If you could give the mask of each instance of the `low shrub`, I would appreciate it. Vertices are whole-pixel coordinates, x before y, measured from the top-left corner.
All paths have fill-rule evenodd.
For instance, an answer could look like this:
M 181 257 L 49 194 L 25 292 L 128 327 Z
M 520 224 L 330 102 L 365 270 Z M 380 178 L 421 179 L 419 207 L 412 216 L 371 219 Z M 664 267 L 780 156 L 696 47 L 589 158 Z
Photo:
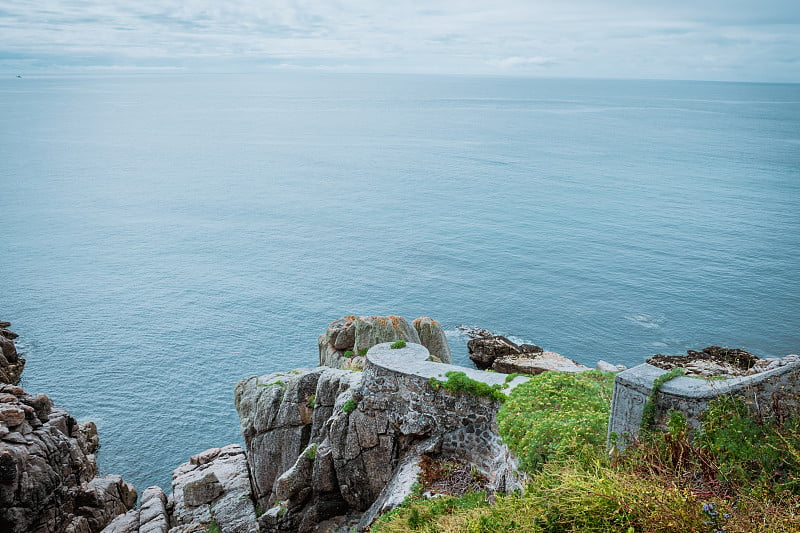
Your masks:
M 398 340 L 394 342 L 390 345 L 391 350 L 392 349 L 399 349 L 404 348 L 408 345 L 407 344 L 405 340 Z
M 549 459 L 569 455 L 587 455 L 592 458 L 598 449 L 604 448 L 613 386 L 614 374 L 600 371 L 587 371 L 578 373 L 546 372 L 532 377 L 528 382 L 518 385 L 498 413 L 498 424 L 501 437 L 521 461 L 521 467 L 532 473 Z
M 447 381 L 440 381 L 433 377 L 429 379 L 429 383 L 434 390 L 438 390 L 442 388 L 451 392 L 472 394 L 472 395 L 490 398 L 499 402 L 506 402 L 507 396 L 501 391 L 502 385 L 489 385 L 483 382 L 472 379 L 467 376 L 465 372 L 459 371 L 450 371 L 445 373 Z

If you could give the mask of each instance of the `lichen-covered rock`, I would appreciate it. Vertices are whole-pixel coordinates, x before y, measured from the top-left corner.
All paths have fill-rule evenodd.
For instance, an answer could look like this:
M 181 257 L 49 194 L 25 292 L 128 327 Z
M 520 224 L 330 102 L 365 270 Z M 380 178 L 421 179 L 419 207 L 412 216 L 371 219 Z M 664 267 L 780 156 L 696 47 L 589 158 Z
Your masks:
M 258 532 L 257 519 L 253 501 L 246 457 L 243 448 L 238 445 L 233 444 L 220 448 L 215 448 L 193 456 L 190 461 L 179 466 L 173 473 L 171 502 L 173 506 L 172 515 L 173 533 L 193 531 L 200 527 L 200 531 L 214 521 L 222 533 L 254 533 Z
M 9 322 L 2 321 L 0 324 L 0 383 L 12 384 L 16 385 L 19 381 L 25 365 L 25 359 L 19 356 L 13 341 L 18 335 L 8 330 Z
M 364 359 L 362 354 L 376 344 L 401 340 L 409 342 L 420 343 L 420 338 L 416 330 L 402 317 L 390 315 L 386 316 L 354 316 L 350 315 L 333 321 L 329 325 L 325 333 L 319 337 L 319 357 L 320 365 L 344 369 L 359 369 L 363 368 Z
M 420 317 L 411 322 L 420 337 L 420 344 L 426 347 L 430 354 L 438 359 L 441 363 L 452 364 L 452 356 L 450 347 L 444 331 L 440 324 L 435 320 L 429 317 Z
M 97 468 L 94 453 L 97 446 L 96 427 L 91 423 L 80 424 L 64 410 L 53 406 L 52 401 L 45 395 L 28 395 L 21 387 L 0 384 L 0 531 L 11 533 L 56 533 L 67 532 L 98 533 L 115 517 L 130 509 L 135 503 L 137 497 L 135 489 L 118 476 L 95 477 Z

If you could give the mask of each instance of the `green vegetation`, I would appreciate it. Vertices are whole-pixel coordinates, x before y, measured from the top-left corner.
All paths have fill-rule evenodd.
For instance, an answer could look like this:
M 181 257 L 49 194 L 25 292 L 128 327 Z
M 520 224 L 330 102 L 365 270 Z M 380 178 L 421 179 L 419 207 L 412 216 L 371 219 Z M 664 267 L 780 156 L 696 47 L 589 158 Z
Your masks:
M 512 531 L 538 533 L 594 532 L 599 533 L 792 533 L 800 533 L 800 408 L 750 405 L 738 397 L 722 396 L 711 402 L 698 431 L 691 428 L 680 411 L 669 411 L 665 429 L 651 428 L 621 456 L 608 456 L 604 444 L 614 374 L 593 371 L 576 374 L 546 372 L 515 388 L 497 416 L 502 437 L 518 455 L 529 476 L 523 493 L 491 498 L 481 493 L 425 499 L 417 492 L 401 506 L 378 520 L 370 531 L 377 533 L 421 532 L 436 533 Z M 796 398 L 781 403 L 785 406 L 798 404 Z
M 458 371 L 449 371 L 445 375 L 448 379 L 445 381 L 440 381 L 433 377 L 429 379 L 429 383 L 434 390 L 438 390 L 442 388 L 451 392 L 461 392 L 493 399 L 502 403 L 506 401 L 507 397 L 501 390 L 501 385 L 495 385 L 491 386 L 485 383 L 469 378 L 464 372 Z
M 685 375 L 685 370 L 681 368 L 673 368 L 672 370 L 656 378 L 653 382 L 652 388 L 644 407 L 643 410 L 641 427 L 645 429 L 650 427 L 655 423 L 656 407 L 656 402 L 657 396 L 663 384 L 677 377 Z
M 316 396 L 314 392 L 307 397 L 307 405 L 308 407 L 313 409 L 316 405 Z
M 405 340 L 397 340 L 390 345 L 390 348 L 394 349 L 398 349 L 406 347 L 407 344 Z
M 312 461 L 316 459 L 317 453 L 317 446 L 316 442 L 309 447 L 305 450 L 304 454 L 305 458 Z
M 577 455 L 581 456 L 585 450 L 591 457 L 596 449 L 604 446 L 613 386 L 614 374 L 597 371 L 588 371 L 576 374 L 545 372 L 532 377 L 529 381 L 516 387 L 498 413 L 498 423 L 501 437 L 520 459 L 523 468 L 533 471 L 550 459 Z
M 351 350 L 346 350 L 343 355 L 347 358 L 351 358 L 355 355 L 353 351 Z
M 210 522 L 206 526 L 205 533 L 221 533 L 221 530 L 218 524 L 213 510 L 210 504 L 208 508 L 210 516 Z
M 349 414 L 353 412 L 357 407 L 357 402 L 352 398 L 351 398 L 346 401 L 342 407 L 342 411 L 347 414 Z
M 368 349 L 366 348 L 362 348 L 358 350 L 358 355 L 361 356 L 366 356 Z

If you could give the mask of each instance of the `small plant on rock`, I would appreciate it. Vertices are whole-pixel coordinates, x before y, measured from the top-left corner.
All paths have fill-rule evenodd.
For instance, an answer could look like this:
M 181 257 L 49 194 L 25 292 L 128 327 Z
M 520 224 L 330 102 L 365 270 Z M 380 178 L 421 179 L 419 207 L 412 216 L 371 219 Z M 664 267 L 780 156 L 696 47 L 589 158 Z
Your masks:
M 405 340 L 398 340 L 396 341 L 390 345 L 390 348 L 394 349 L 398 349 L 405 348 L 407 344 Z
M 347 414 L 349 414 L 353 412 L 357 407 L 357 402 L 352 398 L 351 398 L 346 401 L 342 407 L 342 411 Z

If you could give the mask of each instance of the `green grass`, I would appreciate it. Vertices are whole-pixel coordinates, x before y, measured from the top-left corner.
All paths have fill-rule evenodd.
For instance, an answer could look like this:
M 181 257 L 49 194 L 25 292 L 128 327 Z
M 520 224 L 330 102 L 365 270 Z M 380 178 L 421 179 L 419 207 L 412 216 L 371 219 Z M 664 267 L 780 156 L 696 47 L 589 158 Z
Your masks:
M 501 437 L 521 461 L 521 466 L 530 473 L 552 458 L 570 455 L 579 455 L 587 451 L 591 456 L 596 448 L 604 446 L 615 374 L 597 371 L 588 371 L 579 373 L 544 372 L 517 386 L 498 413 L 498 424 Z
M 311 446 L 307 448 L 304 454 L 306 459 L 307 459 L 312 461 L 316 459 L 318 446 L 316 443 L 311 445 Z
M 394 342 L 390 345 L 391 350 L 392 349 L 399 349 L 404 348 L 408 345 L 407 344 L 405 340 L 398 340 Z
M 507 397 L 501 390 L 502 385 L 489 385 L 483 382 L 469 378 L 464 372 L 458 371 L 450 371 L 445 374 L 447 381 L 440 381 L 433 377 L 429 379 L 429 383 L 434 390 L 444 389 L 451 392 L 458 393 L 464 393 L 482 397 L 486 397 L 502 403 L 506 401 Z
M 670 411 L 665 429 L 651 429 L 622 456 L 608 456 L 604 444 L 613 375 L 595 371 L 576 374 L 546 372 L 515 388 L 497 417 L 503 439 L 522 459 L 529 476 L 523 494 L 497 495 L 491 505 L 484 493 L 471 493 L 461 497 L 423 498 L 417 493 L 397 509 L 379 519 L 370 530 L 375 533 L 396 533 L 411 531 L 434 533 L 524 532 L 537 533 L 672 533 L 676 532 L 697 533 L 800 533 L 800 412 L 786 408 L 761 410 L 734 397 L 723 396 L 711 402 L 698 431 L 690 428 L 682 412 Z

